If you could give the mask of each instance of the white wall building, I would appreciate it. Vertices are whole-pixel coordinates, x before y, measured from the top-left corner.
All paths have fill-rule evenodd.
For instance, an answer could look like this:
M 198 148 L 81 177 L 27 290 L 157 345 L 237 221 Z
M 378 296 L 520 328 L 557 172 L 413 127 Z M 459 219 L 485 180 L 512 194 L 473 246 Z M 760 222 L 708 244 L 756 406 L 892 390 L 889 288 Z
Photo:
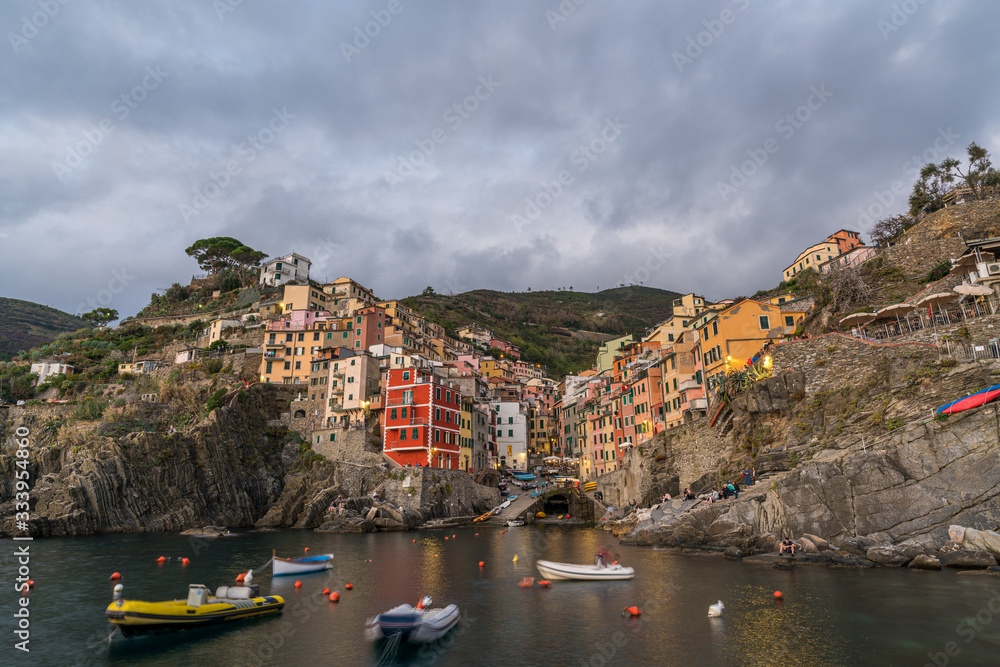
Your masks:
M 282 285 L 292 280 L 305 284 L 308 282 L 311 263 L 309 259 L 295 253 L 269 260 L 261 266 L 259 284 L 274 286 Z
M 501 463 L 505 463 L 508 467 L 527 471 L 527 451 L 528 441 L 527 418 L 528 408 L 526 402 L 516 401 L 502 401 L 491 403 L 491 407 L 497 415 L 496 438 L 499 459 Z
M 37 386 L 45 382 L 46 378 L 52 375 L 63 374 L 67 375 L 72 373 L 74 369 L 72 365 L 56 362 L 31 363 L 30 372 L 39 374 L 36 383 Z

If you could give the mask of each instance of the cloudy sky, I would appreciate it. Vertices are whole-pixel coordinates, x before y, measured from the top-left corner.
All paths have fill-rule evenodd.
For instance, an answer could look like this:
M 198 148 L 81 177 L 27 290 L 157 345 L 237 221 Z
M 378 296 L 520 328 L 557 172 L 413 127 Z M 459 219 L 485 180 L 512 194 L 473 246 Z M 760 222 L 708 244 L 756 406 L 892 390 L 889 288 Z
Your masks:
M 842 227 L 867 232 L 869 215 L 902 213 L 916 172 L 922 162 L 960 154 L 973 139 L 1000 157 L 1000 59 L 996 43 L 1000 4 L 983 0 L 897 0 L 766 2 L 761 0 L 464 2 L 385 0 L 369 2 L 269 2 L 254 0 L 150 2 L 12 1 L 0 4 L 0 151 L 0 270 L 4 294 L 76 312 L 102 304 L 133 315 L 155 291 L 200 272 L 183 250 L 200 237 L 233 236 L 274 256 L 294 251 L 313 259 L 313 278 L 353 277 L 384 298 L 409 296 L 429 285 L 443 293 L 485 288 L 512 291 L 566 287 L 588 292 L 632 282 L 720 299 L 773 287 L 798 251 Z

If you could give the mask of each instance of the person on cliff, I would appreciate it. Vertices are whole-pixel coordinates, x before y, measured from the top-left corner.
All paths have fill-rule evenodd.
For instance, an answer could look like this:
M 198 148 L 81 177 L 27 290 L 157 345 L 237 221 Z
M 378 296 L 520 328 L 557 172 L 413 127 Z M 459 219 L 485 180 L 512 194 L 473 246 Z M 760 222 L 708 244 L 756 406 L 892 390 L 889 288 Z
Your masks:
M 734 498 L 734 500 L 738 499 L 738 488 L 731 482 L 727 483 L 727 487 L 730 493 Z
M 746 469 L 742 472 L 743 478 L 743 486 L 747 487 L 748 486 L 752 485 L 752 474 L 750 469 Z
M 685 488 L 683 497 L 685 501 L 690 500 L 695 500 L 696 496 L 691 491 L 689 487 Z
M 779 555 L 783 555 L 787 550 L 794 559 L 796 545 L 791 539 L 786 537 L 779 545 Z
M 731 495 L 730 484 L 727 482 L 722 484 L 721 495 L 721 499 L 725 500 Z

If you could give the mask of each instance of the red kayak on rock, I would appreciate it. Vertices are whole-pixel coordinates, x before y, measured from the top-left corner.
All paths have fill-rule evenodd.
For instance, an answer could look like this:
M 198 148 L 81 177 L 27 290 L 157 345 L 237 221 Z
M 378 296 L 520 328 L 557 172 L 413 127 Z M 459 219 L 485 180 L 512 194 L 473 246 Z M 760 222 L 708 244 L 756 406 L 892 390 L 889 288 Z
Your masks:
M 982 406 L 1000 397 L 1000 385 L 995 385 L 988 388 L 943 406 L 936 411 L 937 414 L 953 414 L 970 409 Z

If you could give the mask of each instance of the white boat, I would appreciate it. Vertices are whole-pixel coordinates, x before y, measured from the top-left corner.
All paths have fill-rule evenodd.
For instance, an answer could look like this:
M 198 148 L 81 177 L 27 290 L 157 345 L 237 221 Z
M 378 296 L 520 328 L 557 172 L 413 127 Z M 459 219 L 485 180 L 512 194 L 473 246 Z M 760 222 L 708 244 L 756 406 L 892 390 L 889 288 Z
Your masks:
M 518 520 L 510 520 L 506 522 L 506 525 L 510 527 L 517 527 L 522 526 L 524 525 L 524 521 Z
M 272 558 L 273 576 L 294 575 L 321 571 L 333 568 L 333 554 L 323 554 L 321 555 L 299 558 L 283 558 L 275 556 Z
M 372 642 L 398 635 L 401 641 L 412 643 L 425 643 L 437 640 L 457 625 L 460 613 L 457 605 L 452 604 L 442 608 L 429 608 L 433 603 L 430 597 L 424 597 L 416 608 L 408 604 L 399 605 L 368 620 L 365 626 L 365 638 Z
M 634 568 L 613 564 L 602 567 L 595 565 L 586 565 L 562 563 L 542 560 L 538 560 L 535 565 L 543 577 L 549 580 L 625 580 L 634 578 Z

